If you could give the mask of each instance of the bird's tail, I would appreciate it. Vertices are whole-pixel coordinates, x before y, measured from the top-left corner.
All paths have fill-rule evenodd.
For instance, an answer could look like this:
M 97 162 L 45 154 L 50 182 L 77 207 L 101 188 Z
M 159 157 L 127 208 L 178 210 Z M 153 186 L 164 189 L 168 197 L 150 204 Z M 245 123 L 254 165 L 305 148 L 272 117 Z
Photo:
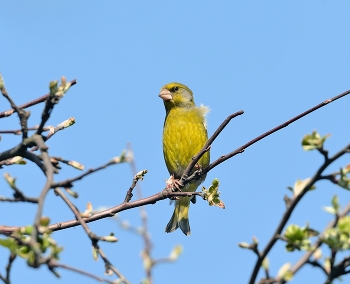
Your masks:
M 180 200 L 176 201 L 175 208 L 172 216 L 170 220 L 165 229 L 165 232 L 169 233 L 174 231 L 175 230 L 180 227 L 180 228 L 185 235 L 190 235 L 190 226 L 189 221 L 188 214 L 190 203 L 190 197 L 182 197 Z

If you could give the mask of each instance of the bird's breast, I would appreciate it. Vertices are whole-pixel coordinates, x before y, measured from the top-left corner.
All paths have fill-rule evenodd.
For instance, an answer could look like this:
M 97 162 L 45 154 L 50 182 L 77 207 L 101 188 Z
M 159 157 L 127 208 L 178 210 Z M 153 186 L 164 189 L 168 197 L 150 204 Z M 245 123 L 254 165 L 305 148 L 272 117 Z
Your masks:
M 163 139 L 163 149 L 166 165 L 170 174 L 175 174 L 176 179 L 180 177 L 192 159 L 201 149 L 207 141 L 207 131 L 205 125 L 205 119 L 198 109 L 199 108 L 187 109 L 176 108 L 170 111 L 167 116 L 164 124 Z M 204 169 L 209 163 L 209 151 L 200 159 L 199 163 Z

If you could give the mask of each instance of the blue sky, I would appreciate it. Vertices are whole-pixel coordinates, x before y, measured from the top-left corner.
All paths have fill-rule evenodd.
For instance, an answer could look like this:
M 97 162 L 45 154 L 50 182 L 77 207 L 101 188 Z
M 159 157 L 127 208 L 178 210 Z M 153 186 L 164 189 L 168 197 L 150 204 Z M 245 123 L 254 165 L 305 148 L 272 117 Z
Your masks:
M 255 137 L 313 106 L 350 88 L 349 73 L 350 24 L 348 20 L 349 1 L 241 1 L 199 2 L 63 1 L 2 1 L 1 26 L 0 70 L 5 80 L 8 91 L 18 105 L 48 93 L 48 83 L 64 75 L 69 80 L 77 78 L 78 83 L 54 109 L 48 125 L 55 125 L 72 116 L 76 118 L 76 124 L 54 136 L 48 143 L 50 154 L 81 162 L 88 168 L 99 166 L 121 153 L 129 140 L 132 144 L 138 169 L 147 169 L 148 173 L 141 185 L 145 197 L 161 191 L 168 174 L 163 159 L 161 139 L 165 110 L 157 94 L 164 84 L 175 81 L 188 85 L 194 93 L 196 104 L 209 105 L 208 127 L 209 135 L 231 113 L 244 109 L 245 114 L 233 120 L 211 147 L 212 160 L 235 149 Z M 332 133 L 326 145 L 332 155 L 349 142 L 347 120 L 349 113 L 350 96 L 325 107 L 265 139 L 210 172 L 204 185 L 208 186 L 215 177 L 220 178 L 222 198 L 227 209 L 212 208 L 200 200 L 190 209 L 191 237 L 186 237 L 180 231 L 164 234 L 164 228 L 171 216 L 173 208 L 165 201 L 147 207 L 155 257 L 166 257 L 177 243 L 183 245 L 184 253 L 176 263 L 159 266 L 154 271 L 155 283 L 247 283 L 255 261 L 255 255 L 236 246 L 241 241 L 250 242 L 252 236 L 256 236 L 262 249 L 272 235 L 285 208 L 283 197 L 297 179 L 304 179 L 314 174 L 322 162 L 322 156 L 315 152 L 304 152 L 299 144 L 303 136 L 316 128 L 322 135 Z M 129 164 L 115 166 L 77 182 L 74 188 L 80 196 L 75 203 L 82 212 L 89 201 L 96 207 L 117 205 L 122 202 L 132 179 Z M 139 283 L 145 276 L 139 254 L 142 247 L 142 239 L 119 228 L 112 219 L 89 224 L 98 235 L 108 235 L 112 230 L 120 240 L 117 244 L 101 244 L 111 261 L 133 283 Z M 313 229 L 322 230 L 333 217 L 322 211 L 322 206 L 329 205 L 333 195 L 337 193 L 343 206 L 349 199 L 349 193 L 324 181 L 317 185 L 317 190 L 309 193 L 297 207 L 289 223 L 303 226 L 308 221 Z M 90 242 L 81 227 L 54 233 L 59 244 L 65 247 L 60 261 L 103 276 L 103 263 L 92 259 Z M 37 271 L 26 267 L 24 261 L 19 259 L 15 264 L 12 278 L 14 283 L 48 283 L 97 282 L 73 273 L 61 270 L 62 280 L 58 280 L 44 267 Z M 42 174 L 33 164 L 14 166 L 2 169 L 17 178 L 17 185 L 29 196 L 38 195 L 44 184 Z M 33 222 L 36 206 L 29 204 L 1 204 L 1 225 L 25 225 Z M 54 222 L 74 219 L 68 208 L 51 191 L 43 211 Z M 303 253 L 286 253 L 283 243 L 278 243 L 269 256 L 273 276 L 285 262 L 294 263 Z M 321 282 L 325 279 L 320 271 L 305 266 L 290 283 Z M 136 226 L 140 226 L 139 209 L 120 213 L 121 218 Z M 18 118 L 14 116 L 0 120 L 0 129 L 18 129 Z M 21 141 L 20 136 L 2 135 L 2 151 Z M 30 126 L 38 125 L 43 105 L 31 108 Z M 63 166 L 61 174 L 55 177 L 56 182 L 77 175 L 77 171 Z M 330 167 L 329 173 L 350 162 L 346 156 Z M 3 273 L 8 253 L 1 248 L 0 266 Z M 10 189 L 1 180 L 0 196 L 10 196 Z M 2 100 L 1 111 L 9 108 L 8 102 Z

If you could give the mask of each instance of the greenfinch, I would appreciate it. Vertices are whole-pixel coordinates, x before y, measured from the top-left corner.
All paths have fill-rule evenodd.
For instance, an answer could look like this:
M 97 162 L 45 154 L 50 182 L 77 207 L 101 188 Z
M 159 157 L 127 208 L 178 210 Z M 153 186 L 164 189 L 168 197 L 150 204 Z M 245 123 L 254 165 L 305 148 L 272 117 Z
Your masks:
M 183 173 L 193 158 L 202 148 L 208 139 L 206 125 L 205 117 L 209 110 L 209 108 L 202 105 L 198 107 L 195 105 L 192 91 L 186 86 L 180 83 L 173 82 L 162 87 L 159 96 L 163 100 L 166 112 L 163 133 L 163 152 L 166 165 L 169 172 L 175 180 L 180 179 Z M 180 197 L 175 203 L 175 208 L 172 216 L 164 231 L 168 233 L 175 231 L 179 226 L 185 235 L 190 235 L 190 226 L 188 217 L 188 213 L 190 202 L 192 197 Z M 192 181 L 184 186 L 180 191 L 190 192 L 194 192 L 197 188 L 204 180 L 206 176 L 202 176 L 199 180 Z M 198 162 L 199 166 L 203 168 L 209 166 L 210 156 L 209 151 L 207 151 Z

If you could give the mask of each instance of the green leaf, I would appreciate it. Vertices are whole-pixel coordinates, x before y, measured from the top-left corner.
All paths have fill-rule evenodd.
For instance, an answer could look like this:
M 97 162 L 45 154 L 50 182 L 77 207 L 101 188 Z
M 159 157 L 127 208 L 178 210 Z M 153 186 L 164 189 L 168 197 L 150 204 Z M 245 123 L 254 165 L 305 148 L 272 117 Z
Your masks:
M 176 245 L 178 246 L 175 246 L 173 250 L 172 250 L 170 254 L 169 259 L 173 261 L 177 260 L 180 255 L 181 255 L 183 251 L 183 247 L 180 245 Z
M 212 184 L 209 188 L 208 190 L 204 187 L 202 187 L 202 190 L 204 194 L 204 199 L 207 200 L 210 206 L 217 206 L 224 209 L 225 207 L 224 203 L 221 199 L 220 201 L 220 192 L 218 191 L 219 185 L 219 181 L 216 177 L 212 182 Z
M 302 229 L 297 225 L 289 225 L 286 230 L 284 234 L 284 235 L 288 240 L 288 241 L 292 242 L 298 240 L 302 240 L 304 238 L 304 234 Z
M 337 212 L 333 207 L 327 206 L 328 207 L 323 207 L 323 209 L 324 211 L 334 215 L 338 214 L 337 213 Z
M 238 244 L 239 247 L 248 249 L 249 247 L 250 249 L 250 244 L 245 242 L 242 242 Z
M 79 194 L 78 196 L 78 193 L 69 188 L 65 188 L 66 192 L 70 195 L 75 198 L 78 198 Z
M 308 178 L 304 180 L 297 180 L 295 183 L 293 188 L 291 187 L 286 187 L 289 189 L 294 192 L 294 196 L 298 196 L 305 188 L 310 182 L 311 180 L 312 179 Z M 312 190 L 316 188 L 317 187 L 313 185 L 308 189 L 311 190 Z
M 322 239 L 323 243 L 327 244 L 328 245 L 330 249 L 337 250 L 342 250 L 340 251 L 349 250 L 350 248 L 350 216 L 344 216 L 338 220 L 337 226 L 335 228 L 331 228 L 325 231 L 324 235 Z
M 350 179 L 347 175 L 348 173 L 348 169 L 342 169 L 341 167 L 340 172 L 340 179 L 338 181 L 338 185 L 345 189 L 350 190 Z
M 322 257 L 322 252 L 321 248 L 317 248 L 313 254 L 314 259 L 317 260 L 321 259 Z
M 29 254 L 31 251 L 29 247 L 25 246 L 20 246 L 17 251 L 18 256 L 19 256 L 23 258 L 28 258 Z
M 261 267 L 262 265 L 263 269 L 268 270 L 269 268 L 269 262 L 268 257 L 265 257 L 263 261 Z
M 13 157 L 10 161 L 11 164 L 25 165 L 26 163 L 25 159 L 24 161 L 23 158 L 20 156 L 17 156 Z
M 303 137 L 302 142 L 302 148 L 306 151 L 314 150 L 315 149 L 322 148 L 325 141 L 325 140 L 331 136 L 330 134 L 324 135 L 326 136 L 321 137 L 320 134 L 315 131 L 313 131 L 312 134 L 308 134 Z
M 319 234 L 318 232 L 314 230 L 309 228 L 308 224 L 304 227 L 300 227 L 297 225 L 289 225 L 285 231 L 284 234 L 287 243 L 286 246 L 287 251 L 294 251 L 295 249 L 300 250 L 309 250 L 311 247 L 311 241 L 308 239 Z
M 46 227 L 48 226 L 50 222 L 50 218 L 46 217 L 41 217 L 40 220 L 40 224 L 41 226 Z
M 0 90 L 2 90 L 3 89 L 5 84 L 4 81 L 4 80 L 1 74 L 0 75 Z
M 10 174 L 6 173 L 5 172 L 4 177 L 5 179 L 11 188 L 14 189 L 16 188 L 15 181 L 16 183 L 16 178 L 11 177 Z
M 293 277 L 293 273 L 290 271 L 291 265 L 290 263 L 287 263 L 283 265 L 278 272 L 277 277 L 278 279 L 282 279 L 286 281 L 286 282 L 290 281 Z
M 96 262 L 98 259 L 98 251 L 93 247 L 92 248 L 92 252 L 93 258 Z
M 118 240 L 119 239 L 114 236 L 110 236 L 112 235 L 108 236 L 105 236 L 101 238 L 102 241 L 111 242 L 117 242 Z
M 0 239 L 0 245 L 7 248 L 13 253 L 15 253 L 17 249 L 18 246 L 17 245 L 16 241 L 12 238 L 8 237 L 10 238 L 4 239 Z
M 345 216 L 341 218 L 340 218 L 337 224 L 337 228 L 338 228 L 340 233 L 344 233 L 350 235 L 350 216 Z

